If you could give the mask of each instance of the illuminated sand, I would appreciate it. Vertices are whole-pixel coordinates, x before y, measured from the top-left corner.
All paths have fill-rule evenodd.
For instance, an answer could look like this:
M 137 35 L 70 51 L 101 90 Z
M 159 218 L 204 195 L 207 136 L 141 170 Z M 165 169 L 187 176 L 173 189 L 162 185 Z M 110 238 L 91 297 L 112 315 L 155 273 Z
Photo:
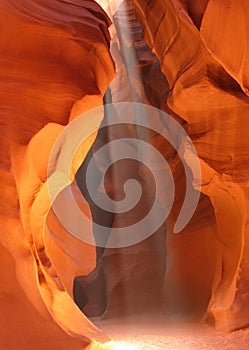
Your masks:
M 170 350 L 247 350 L 249 347 L 249 329 L 236 331 L 229 333 L 218 332 L 205 325 L 195 324 L 171 324 L 160 318 L 150 320 L 141 318 L 136 319 L 118 320 L 117 319 L 109 320 L 96 321 L 97 325 L 109 335 L 110 335 L 115 342 L 117 350 L 139 350 L 146 349 Z

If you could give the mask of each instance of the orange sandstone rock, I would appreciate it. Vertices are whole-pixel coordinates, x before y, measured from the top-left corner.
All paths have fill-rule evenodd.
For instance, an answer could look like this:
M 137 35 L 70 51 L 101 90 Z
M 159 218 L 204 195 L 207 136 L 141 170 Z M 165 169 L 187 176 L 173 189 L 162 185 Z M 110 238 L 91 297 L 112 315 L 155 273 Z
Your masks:
M 1 111 L 1 172 L 2 182 L 0 186 L 1 200 L 1 258 L 6 270 L 1 288 L 3 295 L 1 302 L 1 327 L 0 347 L 16 349 L 40 348 L 57 349 L 79 349 L 98 341 L 105 341 L 109 339 L 83 315 L 74 303 L 71 296 L 73 275 L 79 273 L 88 273 L 95 267 L 95 248 L 79 242 L 61 228 L 53 214 L 47 186 L 47 167 L 51 150 L 58 136 L 70 120 L 87 110 L 102 104 L 102 96 L 114 73 L 113 62 L 109 53 L 109 19 L 100 6 L 93 1 L 50 1 L 30 0 L 26 1 L 13 0 L 1 2 L 0 8 L 2 36 L 0 41 L 1 79 L 1 91 L 0 95 Z M 81 157 L 74 160 L 72 171 L 73 176 L 94 140 L 95 134 L 81 148 Z M 78 200 L 89 213 L 88 204 L 78 195 Z M 67 274 L 71 270 L 72 276 Z
M 248 13 L 245 2 L 239 4 L 231 1 L 227 5 L 210 1 L 204 13 L 200 33 L 180 3 L 173 1 L 155 1 L 151 3 L 141 0 L 134 0 L 139 18 L 145 29 L 145 38 L 161 62 L 162 70 L 170 83 L 171 93 L 167 100 L 168 106 L 186 123 L 186 128 L 197 150 L 202 170 L 202 177 L 199 181 L 204 196 L 197 209 L 196 214 L 181 234 L 177 236 L 171 233 L 171 222 L 175 221 L 184 197 L 184 187 L 178 191 L 179 201 L 175 203 L 169 222 L 169 230 L 167 240 L 166 302 L 177 312 L 195 310 L 199 302 L 203 305 L 208 302 L 207 311 L 213 315 L 217 328 L 234 329 L 242 325 L 247 326 L 249 321 L 243 310 L 247 304 L 246 298 L 248 286 L 247 260 L 248 212 L 248 151 L 247 122 L 249 110 L 248 99 L 234 79 L 238 82 L 246 93 L 246 75 L 249 71 L 246 67 L 246 38 L 248 34 L 246 17 Z M 197 9 L 199 2 L 195 5 L 184 1 L 186 6 L 192 9 L 189 13 L 196 21 L 193 8 Z M 186 154 L 186 159 L 191 170 L 191 154 Z M 175 170 L 178 177 L 177 182 L 180 186 L 182 176 Z M 233 55 L 233 40 L 236 40 L 236 49 Z M 234 32 L 234 16 L 238 24 Z M 239 317 L 243 314 L 243 322 Z M 238 289 L 243 285 L 243 290 Z

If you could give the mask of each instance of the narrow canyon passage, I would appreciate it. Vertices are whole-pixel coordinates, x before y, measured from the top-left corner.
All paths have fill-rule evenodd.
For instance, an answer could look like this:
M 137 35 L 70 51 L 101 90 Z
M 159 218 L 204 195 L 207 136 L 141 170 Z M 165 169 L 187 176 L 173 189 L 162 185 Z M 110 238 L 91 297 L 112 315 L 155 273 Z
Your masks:
M 223 198 L 223 194 L 215 195 L 209 185 L 209 190 L 203 189 L 196 212 L 181 238 L 171 235 L 172 226 L 168 224 L 169 237 L 166 244 L 163 237 L 167 237 L 166 224 L 159 234 L 154 236 L 154 241 L 148 241 L 149 255 L 144 254 L 134 264 L 133 257 L 146 249 L 146 243 L 127 249 L 101 251 L 97 269 L 90 279 L 84 277 L 78 280 L 79 294 L 89 288 L 88 293 L 101 290 L 101 298 L 96 294 L 91 301 L 91 308 L 85 305 L 81 307 L 89 317 L 101 316 L 105 319 L 97 322 L 107 333 L 120 341 L 124 338 L 128 338 L 126 346 L 131 342 L 135 348 L 170 349 L 191 348 L 216 349 L 224 347 L 233 349 L 237 348 L 246 349 L 248 345 L 248 331 L 234 333 L 223 337 L 221 333 L 214 333 L 205 326 L 170 326 L 170 319 L 174 318 L 196 320 L 204 319 L 212 325 L 216 324 L 221 329 L 238 328 L 235 323 L 242 324 L 238 313 L 238 318 L 227 319 L 226 312 L 219 311 L 221 304 L 226 309 L 226 299 L 230 304 L 234 297 L 235 272 L 241 258 L 242 240 L 238 232 L 238 253 L 236 253 L 236 239 L 231 229 L 222 224 L 216 210 L 222 206 L 224 214 L 230 216 L 230 223 L 235 220 L 233 230 L 237 231 L 240 220 L 245 223 L 244 212 L 244 197 L 238 185 L 234 185 L 233 194 Z M 170 113 L 189 131 L 190 123 L 193 130 L 193 139 L 198 147 L 200 136 L 189 120 L 173 112 L 175 108 L 172 102 L 172 88 L 162 72 L 160 63 L 143 38 L 143 29 L 136 18 L 132 1 L 123 1 L 113 18 L 116 31 L 112 36 L 114 57 L 117 68 L 117 73 L 108 92 L 109 101 L 119 102 L 123 99 L 150 104 Z M 215 101 L 223 97 L 225 91 L 240 91 L 238 85 L 218 64 L 208 57 L 209 65 L 207 73 L 200 67 L 200 77 L 196 76 L 196 81 L 206 74 L 210 83 L 209 89 L 216 95 Z M 124 168 L 120 165 L 115 168 L 106 185 L 109 190 L 109 195 L 113 198 L 113 191 L 122 193 L 122 186 L 125 176 L 137 177 L 138 171 L 140 181 L 145 181 L 145 189 L 150 186 L 149 179 L 140 175 L 146 173 L 135 169 L 128 163 Z M 175 155 L 169 143 L 160 139 L 160 135 L 148 135 L 146 140 L 162 152 L 167 160 L 174 159 Z M 185 190 L 184 180 L 180 178 L 181 164 L 172 163 L 172 170 L 177 177 L 178 190 L 175 211 L 177 213 L 182 202 L 182 197 Z M 207 164 L 201 163 L 205 181 L 209 181 L 210 172 L 215 176 L 215 170 L 221 171 L 217 163 L 208 159 Z M 159 278 L 153 282 L 147 270 L 149 256 L 157 244 L 156 258 L 148 265 Z M 122 224 L 122 218 L 115 214 L 107 216 L 103 213 L 101 217 L 109 221 L 110 230 L 116 219 L 118 225 Z M 137 131 L 131 128 L 129 131 L 119 130 L 116 137 L 135 136 Z M 127 321 L 132 314 L 142 314 L 146 313 L 140 323 Z M 121 186 L 114 190 L 112 182 L 115 176 L 120 178 Z M 150 306 L 152 314 L 158 312 L 158 322 L 149 318 L 148 314 Z M 172 331 L 172 337 L 164 337 L 165 323 Z M 236 214 L 239 198 L 241 198 L 242 207 L 238 214 L 243 219 L 236 219 Z M 216 190 L 226 187 L 226 182 L 216 182 Z M 110 141 L 115 133 L 107 130 L 106 142 Z M 144 14 L 151 6 L 144 6 L 140 19 L 144 20 Z M 199 27 L 203 16 L 198 14 L 196 21 Z M 104 140 L 98 137 L 93 148 Z M 233 204 L 229 197 L 234 198 L 235 192 L 238 199 Z M 197 338 L 192 338 L 188 333 L 198 333 Z M 163 320 L 160 313 L 162 309 L 167 318 Z M 117 86 L 120 81 L 124 82 L 126 78 L 126 85 Z M 228 248 L 221 253 L 223 243 Z M 195 105 L 192 110 L 193 114 L 199 108 Z M 139 345 L 139 338 L 146 340 Z M 229 179 L 227 189 L 232 187 Z M 222 286 L 222 278 L 227 280 Z M 212 296 L 217 287 L 217 295 Z M 207 133 L 203 125 L 203 134 Z M 227 88 L 223 87 L 226 79 Z M 143 131 L 138 136 L 144 137 Z M 153 328 L 154 321 L 158 326 Z M 207 10 L 205 5 L 201 11 Z M 165 32 L 170 29 L 166 25 Z M 138 4 L 138 14 L 141 9 Z M 119 44 L 115 46 L 118 37 Z M 163 117 L 160 121 L 163 127 Z M 183 337 L 178 337 L 182 331 Z M 184 106 L 175 110 L 180 111 Z M 165 243 L 166 249 L 161 248 Z M 222 277 L 220 269 L 224 271 Z M 185 105 L 189 103 L 184 99 Z M 231 236 L 226 239 L 224 235 Z M 157 303 L 153 305 L 155 298 Z M 169 103 L 164 103 L 168 99 Z
M 3 0 L 0 4 L 0 50 L 1 72 L 0 111 L 1 156 L 0 261 L 3 268 L 0 283 L 0 350 L 58 349 L 83 350 L 161 349 L 246 350 L 249 345 L 249 254 L 248 230 L 249 176 L 249 147 L 248 128 L 249 106 L 248 68 L 249 4 L 247 0 L 229 0 L 229 4 L 212 0 L 125 0 L 121 1 L 111 0 Z
M 111 51 L 116 67 L 116 74 L 104 98 L 104 103 L 115 103 L 114 107 L 106 108 L 103 124 L 113 117 L 117 124 L 101 129 L 86 159 L 78 171 L 76 177 L 78 185 L 90 205 L 94 223 L 106 225 L 107 238 L 113 229 L 134 224 L 150 212 L 155 196 L 153 173 L 145 164 L 128 159 L 122 159 L 105 172 L 110 162 L 112 149 L 98 157 L 98 151 L 103 145 L 120 139 L 125 145 L 129 137 L 129 146 L 132 150 L 128 155 L 134 154 L 137 159 L 142 156 L 144 160 L 148 155 L 145 150 L 138 149 L 135 140 L 143 140 L 160 152 L 169 164 L 170 170 L 174 174 L 175 190 L 175 206 L 173 210 L 178 213 L 183 203 L 186 190 L 186 176 L 181 157 L 174 146 L 160 133 L 145 127 L 139 127 L 134 124 L 136 118 L 142 117 L 144 124 L 147 118 L 159 126 L 159 131 L 163 130 L 174 136 L 176 146 L 183 142 L 181 135 L 177 135 L 173 125 L 166 120 L 163 112 L 167 112 L 174 116 L 184 130 L 187 126 L 186 122 L 167 107 L 166 101 L 170 93 L 169 83 L 162 72 L 160 63 L 143 38 L 143 29 L 136 16 L 132 1 L 122 1 L 113 16 Z M 168 252 L 166 241 L 167 233 L 167 224 L 165 220 L 150 237 L 136 244 L 121 248 L 97 247 L 97 267 L 87 276 L 76 276 L 74 283 L 74 297 L 81 310 L 89 317 L 101 316 L 105 318 L 116 316 L 125 317 L 131 314 L 137 314 L 163 311 L 167 314 L 189 319 L 201 320 L 205 313 L 210 299 L 212 282 L 214 278 L 215 254 L 212 250 L 214 239 L 211 232 L 203 239 L 202 233 L 203 221 L 208 230 L 215 225 L 215 216 L 209 198 L 202 194 L 196 211 L 185 232 L 199 232 L 193 235 L 196 245 L 191 244 L 191 251 L 186 236 L 172 238 L 174 243 L 179 245 Z M 108 189 L 109 197 L 118 201 L 123 198 L 125 182 L 131 178 L 137 180 L 142 189 L 142 194 L 138 205 L 123 214 L 115 213 L 115 203 L 113 209 L 113 213 L 102 210 L 93 201 L 97 199 L 107 207 L 103 193 Z M 125 119 L 123 108 L 117 103 L 126 101 L 137 102 L 157 107 L 148 111 L 148 115 L 135 113 L 130 110 L 130 125 L 121 124 Z M 170 175 L 159 171 L 156 185 L 160 187 L 160 203 L 165 213 L 170 195 Z M 86 179 L 89 163 L 94 160 L 94 166 L 90 174 L 95 197 L 91 198 L 88 192 L 89 183 Z M 93 226 L 93 231 L 97 243 L 97 237 L 103 233 Z M 161 165 L 154 160 L 154 168 L 160 169 Z M 196 256 L 192 263 L 188 258 L 189 254 Z M 150 222 L 152 233 L 154 222 Z M 186 260 L 183 266 L 182 258 Z M 159 220 L 154 216 L 153 221 Z M 168 259 L 173 257 L 174 262 Z

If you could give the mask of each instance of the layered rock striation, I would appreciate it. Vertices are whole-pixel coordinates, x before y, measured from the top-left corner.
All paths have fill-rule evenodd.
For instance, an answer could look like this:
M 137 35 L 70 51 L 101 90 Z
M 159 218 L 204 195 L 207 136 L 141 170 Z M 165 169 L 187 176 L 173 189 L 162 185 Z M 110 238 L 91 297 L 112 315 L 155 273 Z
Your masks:
M 2 231 L 0 239 L 0 257 L 3 270 L 0 299 L 2 313 L 0 317 L 1 332 L 0 341 L 1 348 L 43 349 L 45 344 L 50 349 L 97 349 L 110 340 L 79 309 L 73 301 L 74 296 L 80 308 L 89 316 L 103 315 L 109 317 L 162 310 L 169 315 L 199 320 L 203 319 L 221 329 L 232 330 L 248 326 L 249 263 L 248 258 L 248 162 L 249 156 L 248 125 L 248 22 L 249 10 L 247 1 L 182 0 L 126 1 L 120 7 L 117 1 L 85 1 L 3 0 L 0 5 L 1 23 L 0 55 L 1 65 L 0 121 L 1 143 L 0 169 L 2 180 L 0 187 L 1 204 L 0 215 Z M 65 228 L 54 210 L 55 204 L 64 208 L 65 217 L 71 213 L 67 205 L 70 192 L 81 211 L 90 219 L 82 229 L 94 240 L 98 235 L 91 223 L 104 223 L 109 234 L 114 230 L 134 223 L 148 212 L 153 202 L 153 180 L 146 167 L 129 160 L 119 163 L 104 177 L 105 160 L 98 158 L 97 151 L 102 145 L 124 137 L 144 140 L 160 152 L 168 163 L 176 188 L 173 207 L 166 223 L 152 236 L 136 245 L 117 249 L 98 247 L 80 241 Z M 123 101 L 138 102 L 157 107 L 157 111 L 149 116 L 160 128 L 170 134 L 175 132 L 164 120 L 162 110 L 171 115 L 188 134 L 196 149 L 197 155 L 175 134 L 181 154 L 158 133 L 134 127 L 133 119 L 128 127 L 121 126 L 97 131 L 81 142 L 69 166 L 69 180 L 66 187 L 63 183 L 67 171 L 61 165 L 67 156 L 66 147 L 82 130 L 76 129 L 67 133 L 67 125 L 81 114 L 103 104 L 103 95 L 106 103 Z M 124 183 L 130 178 L 136 179 L 144 194 L 135 209 L 125 213 L 106 212 L 95 206 L 87 192 L 87 184 L 84 179 L 87 165 L 90 159 L 94 160 L 96 197 L 102 198 L 104 192 L 117 201 L 123 198 Z M 195 213 L 187 226 L 177 235 L 173 231 L 186 193 L 186 168 L 195 191 L 201 194 Z M 103 118 L 109 118 L 103 107 L 98 118 L 91 120 L 91 113 L 82 123 L 84 131 L 91 123 L 99 127 Z M 167 175 L 160 185 L 160 204 L 166 202 L 170 183 Z M 48 180 L 50 175 L 57 196 L 52 200 Z M 135 154 L 139 153 L 136 142 L 130 141 L 129 146 Z M 114 109 L 115 117 L 122 122 L 120 111 Z M 201 168 L 201 176 L 195 171 L 197 162 Z M 114 24 L 108 32 L 111 22 L 105 11 L 111 16 Z M 53 154 L 52 169 L 47 167 Z M 11 325 L 6 321 L 6 314 L 11 320 Z
M 51 209 L 52 204 L 47 181 L 48 173 L 48 162 L 54 143 L 69 121 L 85 111 L 102 104 L 102 97 L 114 73 L 114 66 L 109 51 L 109 35 L 108 28 L 110 20 L 98 4 L 93 1 L 10 1 L 1 1 L 0 9 L 1 21 L 0 59 L 1 63 L 1 132 L 1 229 L 1 262 L 5 272 L 1 284 L 1 333 L 1 349 L 13 348 L 24 349 L 30 348 L 79 349 L 99 340 L 104 341 L 109 339 L 83 315 L 74 303 L 71 295 L 74 275 L 90 273 L 95 267 L 95 248 L 79 241 L 66 232 Z M 71 170 L 73 177 L 97 135 L 95 131 L 86 141 L 79 150 L 80 157 L 74 159 Z M 81 207 L 91 216 L 88 205 L 72 181 L 69 185 Z M 66 188 L 56 200 L 63 201 L 67 195 Z M 61 143 L 59 152 L 63 152 Z M 86 228 L 91 231 L 91 224 Z
M 192 220 L 179 236 L 172 234 L 170 221 L 174 223 L 179 208 L 176 202 L 169 223 L 169 229 L 167 237 L 167 249 L 166 294 L 169 305 L 176 304 L 175 309 L 181 310 L 195 308 L 201 298 L 208 300 L 207 310 L 208 318 L 219 327 L 229 330 L 247 326 L 248 322 L 243 311 L 247 304 L 247 281 L 248 191 L 248 139 L 246 135 L 248 112 L 248 101 L 246 83 L 246 38 L 248 32 L 246 28 L 248 10 L 248 6 L 244 1 L 239 4 L 232 1 L 226 4 L 213 1 L 197 2 L 196 6 L 190 1 L 183 2 L 159 1 L 150 2 L 134 1 L 140 21 L 144 27 L 146 40 L 161 62 L 162 69 L 169 83 L 171 90 L 167 102 L 170 109 L 186 122 L 186 129 L 194 144 L 201 164 L 202 176 L 199 183 L 202 195 L 200 203 Z M 186 160 L 193 171 L 193 155 L 186 153 Z M 234 31 L 234 18 L 240 22 Z M 184 191 L 180 192 L 180 197 L 184 198 Z M 236 49 L 232 43 L 236 40 Z M 197 302 L 190 302 L 193 297 Z

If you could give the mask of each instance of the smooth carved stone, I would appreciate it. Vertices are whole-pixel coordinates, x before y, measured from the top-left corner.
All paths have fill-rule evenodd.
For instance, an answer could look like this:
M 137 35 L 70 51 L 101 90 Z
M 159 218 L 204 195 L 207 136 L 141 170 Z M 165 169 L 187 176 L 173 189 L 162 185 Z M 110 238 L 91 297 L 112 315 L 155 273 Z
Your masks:
M 13 297 L 1 299 L 1 327 L 0 348 L 9 346 L 13 349 L 45 348 L 52 349 L 82 349 L 93 344 L 93 348 L 97 348 L 97 341 L 104 342 L 110 340 L 82 314 L 72 300 L 73 276 L 79 274 L 86 274 L 94 270 L 96 255 L 95 248 L 79 241 L 63 228 L 63 224 L 54 216 L 48 191 L 47 174 L 48 162 L 52 148 L 57 138 L 66 125 L 80 114 L 87 110 L 102 104 L 102 97 L 114 73 L 113 61 L 109 52 L 109 44 L 110 38 L 108 28 L 110 21 L 106 14 L 96 2 L 75 0 L 69 1 L 13 0 L 7 1 L 3 0 L 0 5 L 1 27 L 2 34 L 0 39 L 1 83 L 0 101 L 1 105 L 0 127 L 1 139 L 1 179 L 0 194 L 2 203 L 1 208 L 1 226 L 3 230 L 0 240 L 4 247 L 0 254 L 5 271 L 12 270 L 4 275 L 5 282 L 1 287 Z M 73 177 L 96 137 L 96 133 L 82 144 L 72 164 L 71 175 Z M 75 197 L 90 217 L 89 207 L 77 188 L 71 184 Z M 63 201 L 67 195 L 66 189 L 57 199 Z M 60 144 L 62 155 L 64 144 Z
M 93 273 L 76 278 L 74 292 L 76 300 L 81 309 L 89 316 L 101 315 L 106 318 L 113 317 L 124 317 L 133 314 L 161 311 L 163 290 L 163 279 L 165 268 L 165 225 L 151 237 L 136 245 L 118 249 L 107 248 L 102 250 L 98 257 L 97 267 Z M 105 173 L 110 155 L 100 159 L 95 153 L 102 144 L 122 138 L 142 137 L 148 143 L 147 132 L 132 124 L 134 114 L 130 111 L 131 125 L 127 126 L 122 124 L 107 128 L 107 134 L 100 132 L 93 146 L 91 155 L 94 159 L 101 178 L 98 186 L 95 180 L 96 192 L 96 197 L 101 198 L 101 194 L 106 191 L 110 197 L 118 201 L 124 197 L 124 183 L 131 178 L 136 179 L 142 188 L 142 195 L 138 205 L 124 213 L 117 214 L 114 207 L 112 217 L 103 211 L 98 210 L 99 217 L 93 214 L 95 222 L 100 223 L 109 222 L 109 235 L 115 229 L 129 226 L 138 222 L 149 212 L 153 204 L 153 181 L 144 168 L 136 162 L 125 158 L 115 163 L 110 172 Z M 112 38 L 111 48 L 117 67 L 117 73 L 111 84 L 108 94 L 113 101 L 130 101 L 148 103 L 150 96 L 145 95 L 143 83 L 149 69 L 157 60 L 146 44 L 142 39 L 142 28 L 135 16 L 134 8 L 131 1 L 125 1 L 119 7 L 113 18 L 114 25 L 117 32 Z M 85 181 L 82 181 L 87 167 L 87 162 L 79 171 L 77 175 L 78 184 L 82 190 L 86 191 Z M 118 106 L 112 110 L 116 121 L 122 122 L 123 115 Z M 131 140 L 128 154 L 136 156 L 138 151 L 135 141 Z M 92 213 L 96 212 L 96 206 L 90 201 Z M 102 233 L 96 229 L 95 236 Z M 151 81 L 154 74 L 150 74 Z M 108 112 L 105 117 L 108 121 Z M 106 201 L 103 197 L 102 204 Z M 106 101 L 109 101 L 106 95 Z
M 183 155 L 195 182 L 196 190 L 201 189 L 201 196 L 196 212 L 181 234 L 175 235 L 172 231 L 184 199 L 186 184 L 184 169 L 176 151 L 158 135 L 128 128 L 116 128 L 106 141 L 128 135 L 143 137 L 164 155 L 175 177 L 176 189 L 174 205 L 167 224 L 167 236 L 165 225 L 152 237 L 134 246 L 116 250 L 95 248 L 77 240 L 65 229 L 51 207 L 47 182 L 47 164 L 54 143 L 66 125 L 80 114 L 102 104 L 102 97 L 115 72 L 109 50 L 109 18 L 95 1 L 81 1 L 2 0 L 0 7 L 2 36 L 0 40 L 1 84 L 1 183 L 0 190 L 1 201 L 0 216 L 2 230 L 0 256 L 2 266 L 6 266 L 0 286 L 1 320 L 0 346 L 16 349 L 42 348 L 79 349 L 86 348 L 99 349 L 109 339 L 81 313 L 72 300 L 74 277 L 78 275 L 78 291 L 85 298 L 81 308 L 90 315 L 102 314 L 106 317 L 158 310 L 164 304 L 166 311 L 174 315 L 182 314 L 199 319 L 203 316 L 218 327 L 231 330 L 248 326 L 249 263 L 248 258 L 248 180 L 248 80 L 248 2 L 192 0 L 132 0 L 145 33 L 144 40 L 141 28 L 135 17 L 131 1 L 126 1 L 128 18 L 133 38 L 122 37 L 127 21 L 122 5 L 115 24 L 120 30 L 111 49 L 117 65 L 117 73 L 110 89 L 115 102 L 124 99 L 150 103 L 171 113 L 187 131 L 197 149 L 203 177 L 195 179 L 194 154 L 183 148 Z M 124 226 L 145 215 L 152 201 L 148 188 L 150 178 L 145 167 L 127 163 L 116 166 L 116 176 L 122 180 L 114 184 L 108 176 L 106 183 L 109 195 L 117 199 L 122 198 L 124 180 L 131 175 L 143 184 L 145 196 L 134 210 L 127 213 L 105 216 L 84 199 L 74 181 L 55 199 L 63 206 L 71 189 L 83 213 L 108 224 L 108 229 Z M 96 137 L 96 133 L 82 143 L 72 163 L 70 175 L 73 179 Z M 115 13 L 119 1 L 98 1 L 110 15 Z M 150 117 L 163 128 L 167 128 L 158 114 Z M 161 188 L 161 200 L 167 195 L 167 178 Z M 96 159 L 96 172 L 100 177 L 103 164 Z M 96 289 L 103 292 L 101 303 L 96 303 Z M 14 328 L 23 330 L 13 334 L 12 329 L 6 321 L 6 314 Z M 92 229 L 90 224 L 84 228 L 92 236 Z M 143 40 L 147 42 L 153 52 L 151 53 Z
M 166 301 L 176 312 L 195 311 L 199 305 L 193 300 L 202 300 L 203 306 L 208 300 L 207 311 L 209 322 L 212 317 L 217 327 L 229 330 L 248 325 L 248 318 L 243 311 L 247 306 L 246 298 L 249 282 L 247 274 L 248 224 L 248 151 L 247 122 L 249 110 L 247 97 L 241 90 L 236 80 L 247 94 L 246 77 L 248 70 L 246 64 L 247 60 L 241 57 L 241 52 L 246 58 L 248 29 L 246 17 L 248 13 L 246 2 L 236 3 L 232 1 L 226 4 L 209 1 L 202 20 L 200 34 L 180 3 L 169 1 L 154 1 L 153 3 L 141 0 L 134 0 L 139 18 L 145 30 L 145 38 L 157 56 L 172 90 L 166 102 L 172 111 L 186 122 L 186 129 L 191 137 L 200 158 L 202 177 L 199 181 L 204 196 L 197 208 L 196 214 L 179 237 L 171 233 L 184 196 L 184 187 L 178 171 L 173 169 L 173 173 L 177 175 L 178 197 L 168 222 L 166 270 Z M 191 153 L 186 152 L 185 157 L 190 169 L 194 171 Z M 233 40 L 236 40 L 236 56 L 232 53 L 234 49 Z M 234 31 L 235 16 L 239 22 Z M 190 2 L 184 2 L 186 6 L 190 6 Z
M 191 18 L 198 29 L 200 29 L 200 28 L 205 11 L 209 2 L 209 0 L 180 0 L 180 1 L 184 6 L 187 12 Z
M 249 3 L 245 0 L 238 2 L 234 0 L 226 2 L 217 2 L 214 0 L 210 0 L 204 15 L 200 31 L 201 37 L 206 48 L 225 69 L 240 85 L 243 91 L 248 95 L 249 95 L 249 30 Z

